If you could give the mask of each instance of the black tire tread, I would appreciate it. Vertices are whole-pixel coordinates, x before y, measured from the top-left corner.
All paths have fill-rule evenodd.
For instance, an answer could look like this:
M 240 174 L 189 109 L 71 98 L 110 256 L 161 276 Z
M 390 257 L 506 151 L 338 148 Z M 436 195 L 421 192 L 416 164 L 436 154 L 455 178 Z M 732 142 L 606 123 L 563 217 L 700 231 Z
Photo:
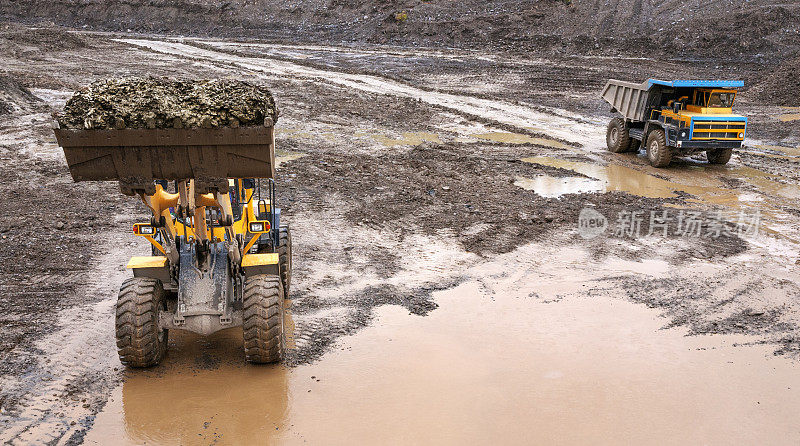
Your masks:
M 730 160 L 732 155 L 733 149 L 728 148 L 726 149 L 720 149 L 710 150 L 706 151 L 706 155 L 709 163 L 712 164 L 718 164 L 722 165 L 727 164 Z
M 628 132 L 628 128 L 625 124 L 625 120 L 619 117 L 614 117 L 609 123 L 607 130 L 607 144 L 608 150 L 614 153 L 621 153 L 626 152 L 630 149 L 631 139 Z M 613 128 L 618 128 L 618 138 L 616 143 L 612 145 L 610 138 L 611 132 Z
M 288 299 L 291 281 L 292 253 L 292 246 L 291 233 L 288 225 L 280 225 L 279 230 L 279 245 L 277 251 L 279 258 L 280 274 L 285 298 Z
M 666 141 L 665 134 L 663 129 L 655 129 L 650 132 L 647 139 L 646 152 L 647 150 L 648 159 L 652 167 L 665 167 L 669 165 L 672 159 L 672 150 L 667 146 Z M 654 156 L 651 153 L 651 146 L 654 140 L 658 142 L 658 149 Z
M 246 280 L 243 296 L 243 332 L 245 356 L 248 362 L 255 363 L 272 363 L 280 361 L 283 356 L 285 339 L 283 331 L 283 292 L 281 280 L 278 276 L 266 275 L 255 275 Z
M 165 297 L 163 286 L 158 279 L 136 277 L 125 280 L 120 288 L 116 309 L 116 319 L 115 323 L 116 341 L 120 361 L 127 366 L 136 367 L 149 367 L 158 364 L 163 358 L 166 352 L 168 331 L 164 330 L 164 340 L 159 340 L 158 310 Z

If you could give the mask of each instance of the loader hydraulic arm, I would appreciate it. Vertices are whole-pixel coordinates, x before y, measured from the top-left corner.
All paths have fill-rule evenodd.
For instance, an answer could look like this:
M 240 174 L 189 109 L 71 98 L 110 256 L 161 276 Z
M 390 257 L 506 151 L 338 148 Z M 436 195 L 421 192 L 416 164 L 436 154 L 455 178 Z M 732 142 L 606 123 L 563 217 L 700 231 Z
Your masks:
M 232 227 L 234 218 L 229 193 L 217 191 L 210 193 L 201 194 L 196 192 L 194 180 L 185 180 L 177 183 L 178 193 L 167 193 L 159 183 L 155 187 L 155 193 L 151 195 L 140 192 L 141 199 L 153 214 L 153 225 L 163 229 L 162 233 L 164 241 L 163 250 L 171 263 L 177 263 L 179 254 L 176 248 L 175 238 L 180 235 L 179 230 L 182 229 L 183 235 L 197 243 L 201 246 L 217 239 L 206 221 L 207 208 L 218 211 L 219 217 L 218 221 L 223 226 L 226 237 L 230 244 L 229 257 L 234 265 L 238 265 L 241 260 L 241 253 Z M 177 209 L 178 217 L 185 218 L 184 223 L 176 223 L 175 218 L 169 208 Z M 161 250 L 156 241 L 148 236 L 148 240 Z

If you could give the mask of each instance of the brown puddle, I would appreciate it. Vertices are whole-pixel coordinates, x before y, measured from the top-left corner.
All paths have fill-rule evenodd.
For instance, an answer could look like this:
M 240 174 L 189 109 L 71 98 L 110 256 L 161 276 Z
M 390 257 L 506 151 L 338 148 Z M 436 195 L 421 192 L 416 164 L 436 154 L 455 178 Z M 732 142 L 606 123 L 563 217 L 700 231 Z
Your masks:
M 176 336 L 165 365 L 155 370 L 128 372 L 123 386 L 116 391 L 85 439 L 87 444 L 272 444 L 401 444 L 674 443 L 773 443 L 799 439 L 795 416 L 800 410 L 800 375 L 788 360 L 772 357 L 767 346 L 731 347 L 732 337 L 687 337 L 679 330 L 661 330 L 665 322 L 645 307 L 607 298 L 564 297 L 558 302 L 544 303 L 579 286 L 574 280 L 568 283 L 536 281 L 505 285 L 517 291 L 486 295 L 481 284 L 474 281 L 436 295 L 440 307 L 426 317 L 412 316 L 399 307 L 381 307 L 374 325 L 346 339 L 317 363 L 288 370 L 282 366 L 260 367 L 243 365 L 239 330 L 218 334 L 204 341 L 192 336 Z M 641 266 L 652 273 L 664 273 L 667 263 Z M 641 269 L 635 262 L 617 268 Z
M 398 138 L 394 138 L 383 135 L 370 135 L 375 141 L 387 147 L 391 147 L 401 145 L 417 146 L 422 144 L 425 142 L 440 143 L 442 142 L 438 134 L 427 132 L 405 132 Z
M 800 157 L 800 147 L 788 147 L 772 145 L 759 144 L 754 146 L 759 149 L 766 150 L 774 151 L 786 155 L 790 159 L 796 157 Z M 769 155 L 768 153 L 763 155 Z M 753 151 L 749 153 L 754 153 Z
M 789 114 L 783 114 L 778 117 L 779 120 L 783 122 L 787 122 L 791 121 L 800 120 L 800 113 L 791 113 Z
M 480 139 L 508 144 L 524 144 L 528 143 L 548 147 L 563 149 L 568 149 L 573 148 L 566 144 L 550 139 L 529 136 L 524 134 L 508 132 L 489 132 L 485 133 L 475 134 L 473 136 Z
M 283 164 L 290 161 L 306 156 L 306 154 L 299 152 L 294 152 L 281 149 L 276 149 L 275 157 L 276 163 L 276 168 L 279 168 Z
M 781 107 L 785 110 L 790 111 L 789 113 L 782 114 L 778 116 L 778 120 L 785 122 L 795 121 L 796 120 L 800 120 L 800 107 Z
M 598 164 L 566 160 L 549 157 L 529 157 L 521 161 L 574 171 L 597 180 L 594 184 L 583 177 L 568 177 L 558 178 L 546 176 L 517 179 L 515 184 L 544 196 L 552 197 L 574 192 L 604 192 L 619 191 L 650 198 L 668 198 L 677 197 L 679 191 L 696 197 L 686 201 L 726 206 L 736 210 L 752 211 L 759 209 L 767 222 L 781 225 L 793 222 L 794 218 L 782 209 L 787 203 L 800 198 L 800 190 L 794 186 L 776 181 L 776 176 L 745 166 L 711 166 L 684 160 L 676 160 L 670 168 L 656 171 L 669 179 L 660 178 L 643 171 L 615 164 Z M 743 191 L 731 189 L 723 182 L 722 178 L 737 180 L 750 185 L 755 191 Z M 580 190 L 589 186 L 591 190 Z M 776 232 L 768 228 L 768 232 Z
M 547 175 L 538 175 L 532 178 L 522 177 L 516 177 L 514 185 L 527 190 L 531 190 L 542 196 L 554 198 L 567 194 L 572 194 L 594 192 L 601 192 L 605 190 L 605 184 L 603 181 L 591 178 L 577 177 L 555 177 Z

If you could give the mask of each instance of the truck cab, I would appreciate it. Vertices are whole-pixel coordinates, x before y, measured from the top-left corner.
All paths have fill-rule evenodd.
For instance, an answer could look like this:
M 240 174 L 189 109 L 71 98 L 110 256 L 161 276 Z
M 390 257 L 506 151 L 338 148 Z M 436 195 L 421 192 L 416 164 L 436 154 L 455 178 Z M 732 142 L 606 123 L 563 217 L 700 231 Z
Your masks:
M 684 80 L 666 81 L 650 79 L 640 85 L 610 79 L 604 90 L 603 98 L 613 106 L 612 112 L 623 115 L 610 121 L 607 139 L 609 150 L 616 152 L 638 149 L 641 144 L 645 146 L 651 165 L 658 167 L 667 166 L 673 156 L 687 155 L 705 150 L 708 161 L 713 164 L 726 164 L 730 158 L 733 149 L 740 148 L 746 135 L 747 117 L 732 113 L 738 89 L 744 85 L 741 81 Z

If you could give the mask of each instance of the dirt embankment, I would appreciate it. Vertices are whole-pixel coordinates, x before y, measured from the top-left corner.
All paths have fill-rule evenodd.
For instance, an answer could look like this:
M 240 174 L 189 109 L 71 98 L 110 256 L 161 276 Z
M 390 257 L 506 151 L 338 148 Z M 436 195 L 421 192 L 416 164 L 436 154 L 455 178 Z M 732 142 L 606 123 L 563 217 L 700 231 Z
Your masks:
M 40 100 L 34 95 L 14 77 L 0 73 L 0 116 L 10 114 L 16 112 L 30 112 Z
M 758 102 L 783 106 L 800 106 L 800 58 L 795 58 L 779 66 L 768 74 L 750 90 L 746 94 L 747 99 Z
M 213 2 L 209 0 L 89 0 L 78 2 L 58 0 L 43 3 L 35 0 L 20 0 L 0 4 L 0 18 L 28 22 L 52 22 L 60 25 L 104 30 L 289 39 L 293 40 L 360 41 L 406 45 L 451 46 L 468 48 L 485 47 L 517 50 L 641 56 L 664 55 L 673 57 L 736 58 L 775 59 L 799 53 L 800 45 L 800 27 L 796 18 L 800 12 L 800 5 L 793 3 L 776 4 L 767 0 L 705 0 L 650 2 L 639 0 L 578 1 L 564 0 L 534 0 L 515 2 L 470 0 L 458 2 L 438 0 L 421 1 L 417 0 L 350 2 L 342 0 L 269 1 L 261 0 Z

